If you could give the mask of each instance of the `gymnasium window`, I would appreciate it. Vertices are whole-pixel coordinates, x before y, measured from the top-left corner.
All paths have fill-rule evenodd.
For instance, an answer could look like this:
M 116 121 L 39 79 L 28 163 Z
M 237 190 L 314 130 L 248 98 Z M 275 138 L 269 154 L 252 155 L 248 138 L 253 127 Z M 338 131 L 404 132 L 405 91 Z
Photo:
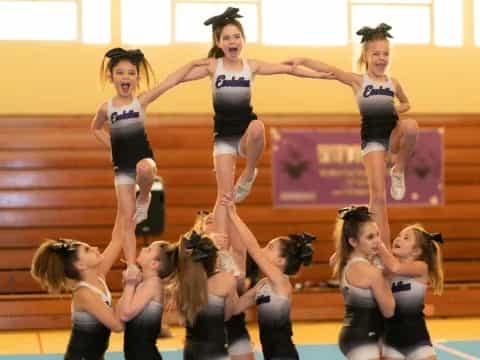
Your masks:
M 0 1 L 0 40 L 55 40 L 72 41 L 78 39 L 77 10 L 77 1 Z
M 348 40 L 348 9 L 346 0 L 298 0 L 292 1 L 262 0 L 262 43 L 269 45 L 319 46 L 343 46 L 347 44 Z
M 171 0 L 121 0 L 121 38 L 123 43 L 128 44 L 151 45 L 164 45 L 171 43 L 172 21 L 171 23 L 172 15 Z
M 367 26 L 374 27 L 380 23 L 386 23 L 393 27 L 392 32 L 394 36 L 393 43 L 402 44 L 429 44 L 431 40 L 431 27 L 430 23 L 431 13 L 431 1 L 371 1 L 351 0 L 351 27 L 352 31 L 351 36 L 354 41 L 358 41 L 359 37 L 354 33 L 363 26 Z
M 81 0 L 81 10 L 82 32 L 82 41 L 91 44 L 107 44 L 111 43 L 111 0 Z
M 276 46 L 345 46 L 350 42 L 359 43 L 355 31 L 365 25 L 374 26 L 384 21 L 393 27 L 394 43 L 445 46 L 463 46 L 463 0 L 236 0 L 231 2 L 223 0 L 120 0 L 120 29 L 122 42 L 126 44 L 143 45 L 165 45 L 173 43 L 207 43 L 211 41 L 211 29 L 203 25 L 203 20 L 213 15 L 221 13 L 227 6 L 239 7 L 244 16 L 241 20 L 245 30 L 248 42 Z M 111 44 L 112 12 L 112 0 L 0 0 L 0 40 L 67 41 L 80 41 L 90 44 Z M 475 45 L 480 46 L 480 0 L 474 0 Z
M 82 41 L 86 43 L 100 43 L 105 44 L 111 42 L 111 9 L 110 0 L 60 0 L 38 1 L 14 0 L 0 0 L 0 40 L 29 41 Z
M 214 15 L 222 13 L 228 6 L 236 7 L 240 9 L 240 14 L 244 17 L 239 19 L 242 23 L 245 33 L 246 38 L 249 43 L 254 43 L 258 41 L 259 34 L 258 17 L 258 1 L 239 1 L 235 2 L 215 1 L 182 1 L 175 1 L 175 41 L 180 42 L 211 42 L 212 34 L 211 26 L 207 26 L 203 25 L 203 21 Z
M 437 46 L 461 46 L 463 42 L 463 0 L 351 0 L 351 13 L 352 39 L 355 39 L 355 31 L 364 25 L 371 26 L 384 22 L 392 26 L 394 36 L 393 43 L 402 44 L 433 44 Z
M 125 31 L 122 19 L 122 41 L 141 44 L 145 43 L 168 44 L 167 36 L 171 38 L 171 42 L 184 43 L 209 43 L 211 39 L 211 28 L 203 25 L 203 21 L 211 16 L 222 13 L 228 6 L 240 8 L 240 12 L 244 17 L 240 19 L 244 28 L 248 43 L 255 43 L 259 42 L 270 45 L 334 45 L 339 46 L 346 45 L 348 40 L 347 11 L 347 0 L 297 0 L 293 1 L 265 0 L 238 0 L 231 2 L 223 0 L 177 0 L 167 1 L 161 0 L 172 4 L 171 15 L 173 22 L 171 29 L 164 29 L 162 41 L 149 41 L 147 37 L 161 30 L 151 28 L 148 32 L 139 30 L 140 26 L 131 25 Z M 142 13 L 152 13 L 157 17 L 156 22 L 168 23 L 167 11 L 161 12 L 152 8 L 145 0 L 137 4 L 137 9 L 142 8 Z M 127 40 L 129 34 L 138 30 L 138 34 L 133 42 L 132 36 Z M 122 4 L 133 3 L 137 0 L 122 0 Z M 146 23 L 150 22 L 142 19 Z
M 433 18 L 434 22 L 434 44 L 438 46 L 463 46 L 463 0 L 434 0 L 433 8 L 434 12 Z
M 229 6 L 240 8 L 244 18 L 241 19 L 248 41 L 253 43 L 258 41 L 259 30 L 258 25 L 258 0 L 237 0 L 233 2 L 214 0 L 154 0 L 121 0 L 121 7 L 122 18 L 121 23 L 121 34 L 122 42 L 128 44 L 149 44 L 166 45 L 174 42 L 181 43 L 209 43 L 211 39 L 211 27 L 203 26 L 203 21 L 212 16 L 221 13 Z

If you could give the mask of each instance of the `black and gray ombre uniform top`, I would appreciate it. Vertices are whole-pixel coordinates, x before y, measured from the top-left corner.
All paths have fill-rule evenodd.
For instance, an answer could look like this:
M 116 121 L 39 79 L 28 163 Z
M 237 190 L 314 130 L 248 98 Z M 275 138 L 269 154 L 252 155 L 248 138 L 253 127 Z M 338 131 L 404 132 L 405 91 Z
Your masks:
M 381 82 L 372 81 L 367 74 L 364 74 L 361 88 L 357 92 L 356 97 L 362 118 L 361 133 L 361 137 L 362 141 L 367 142 L 372 140 L 385 139 L 389 139 L 391 133 L 398 121 L 398 116 L 395 110 L 394 106 L 395 88 L 393 83 L 389 77 L 385 81 Z
M 146 134 L 144 125 L 145 119 L 145 115 L 141 105 L 138 99 L 134 98 L 130 104 L 119 107 L 114 107 L 111 98 L 108 102 L 108 109 L 107 113 L 110 132 L 113 165 L 115 170 L 135 170 L 137 162 L 145 158 L 153 158 L 153 153 Z
M 154 360 L 161 360 L 162 358 L 156 346 L 156 341 L 160 332 L 163 310 L 163 306 L 161 303 L 154 301 L 150 301 L 145 307 L 142 312 L 125 324 L 124 341 L 124 354 L 126 360 L 141 360 L 145 359 Z
M 431 340 L 426 325 L 423 312 L 427 285 L 419 281 L 412 277 L 402 276 L 396 276 L 391 279 L 392 288 L 392 292 L 395 299 L 395 311 L 394 316 L 386 320 L 385 333 L 385 344 L 394 348 L 403 350 L 411 347 L 427 345 L 431 345 Z
M 84 311 L 73 311 L 72 305 L 72 330 L 64 360 L 102 360 L 109 344 L 110 329 L 108 328 L 89 313 Z M 105 292 L 100 291 L 99 289 L 86 282 L 80 281 L 73 291 L 83 287 L 88 288 L 100 296 L 103 302 L 110 307 L 112 302 L 111 294 L 104 280 L 99 277 L 99 279 L 105 288 Z
M 196 317 L 193 325 L 186 327 L 186 342 L 184 352 L 184 360 L 229 360 L 226 344 L 225 315 L 225 298 L 217 296 L 212 294 L 208 294 L 208 302 L 204 309 L 199 312 Z
M 343 354 L 346 355 L 356 348 L 365 345 L 372 344 L 376 344 L 383 333 L 383 318 L 380 311 L 373 293 L 370 288 L 362 288 L 351 285 L 347 279 L 346 274 L 350 266 L 357 262 L 361 262 L 370 263 L 365 258 L 357 257 L 349 259 L 341 274 L 340 287 L 344 298 L 345 312 L 343 324 L 339 338 L 339 345 Z
M 291 303 L 291 299 L 286 296 L 276 294 L 273 290 L 271 285 L 268 281 L 257 290 L 256 296 L 259 330 L 262 350 L 265 360 L 281 359 L 286 360 L 300 359 L 298 353 L 292 340 L 292 327 L 290 315 Z
M 243 136 L 249 124 L 253 120 L 258 118 L 253 111 L 251 104 L 251 87 L 253 83 L 253 75 L 247 60 L 243 59 L 243 67 L 241 71 L 231 71 L 224 68 L 223 58 L 217 58 L 216 70 L 212 80 L 213 105 L 215 113 L 214 118 L 214 133 L 215 137 Z

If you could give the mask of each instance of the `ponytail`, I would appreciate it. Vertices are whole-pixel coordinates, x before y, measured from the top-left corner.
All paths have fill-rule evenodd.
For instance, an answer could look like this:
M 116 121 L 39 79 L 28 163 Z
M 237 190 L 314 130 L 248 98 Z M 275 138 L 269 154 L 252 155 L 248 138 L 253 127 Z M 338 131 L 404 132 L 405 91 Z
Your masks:
M 224 54 L 223 50 L 216 45 L 215 39 L 214 40 L 213 42 L 214 44 L 210 50 L 209 50 L 207 58 L 213 58 L 215 59 L 224 57 L 225 54 Z M 213 36 L 215 38 L 215 35 L 214 33 Z
M 300 234 L 292 234 L 287 237 L 282 237 L 278 238 L 282 245 L 281 256 L 285 258 L 286 260 L 284 271 L 285 275 L 295 275 L 299 270 L 301 265 L 307 266 L 311 264 L 313 256 L 313 250 L 311 242 L 316 239 L 313 235 L 306 233 Z
M 414 232 L 417 247 L 421 250 L 421 254 L 418 260 L 424 261 L 427 264 L 429 281 L 434 291 L 434 294 L 439 295 L 443 292 L 444 281 L 443 262 L 442 252 L 440 246 L 443 242 L 443 236 L 439 233 L 429 233 L 419 224 L 413 224 L 411 227 Z
M 217 251 L 211 239 L 205 236 L 198 234 L 193 230 L 183 236 L 180 240 L 178 246 L 178 266 L 176 290 L 176 303 L 177 309 L 184 319 L 187 325 L 193 325 L 198 314 L 208 303 L 208 277 L 214 274 L 217 256 Z
M 62 239 L 58 240 L 47 240 L 38 248 L 33 257 L 31 268 L 31 275 L 43 288 L 52 293 L 58 293 L 69 288 L 69 282 L 72 280 L 80 280 L 80 275 L 74 264 L 78 259 L 77 251 L 80 244 L 72 240 Z

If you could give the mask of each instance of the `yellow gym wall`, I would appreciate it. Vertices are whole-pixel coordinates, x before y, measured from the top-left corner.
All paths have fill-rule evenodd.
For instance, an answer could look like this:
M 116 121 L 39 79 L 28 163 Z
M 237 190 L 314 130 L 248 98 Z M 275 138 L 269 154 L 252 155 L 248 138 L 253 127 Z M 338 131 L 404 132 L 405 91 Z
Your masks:
M 0 41 L 0 68 L 2 72 L 2 104 L 0 114 L 90 114 L 113 93 L 108 85 L 102 90 L 98 79 L 99 67 L 104 53 L 108 48 L 119 45 L 119 23 L 114 20 L 112 26 L 113 45 L 86 45 L 79 42 L 22 42 Z M 442 48 L 431 46 L 412 46 L 398 45 L 393 48 L 390 71 L 393 76 L 399 79 L 409 96 L 413 113 L 480 113 L 479 93 L 480 74 L 478 70 L 480 62 L 480 47 L 475 47 L 473 39 L 473 11 L 471 1 L 464 1 L 464 46 L 457 48 Z M 357 111 L 353 96 L 350 89 L 334 81 L 314 80 L 275 75 L 271 76 L 258 76 L 255 81 L 253 103 L 256 113 L 353 113 Z M 247 41 L 244 56 L 274 62 L 295 56 L 306 56 L 318 59 L 345 69 L 351 69 L 353 46 L 339 47 L 273 47 L 251 44 Z M 183 84 L 165 94 L 148 109 L 150 113 L 211 113 L 210 81 L 204 80 Z M 157 79 L 162 79 L 170 72 L 194 58 L 205 57 L 210 44 L 175 44 L 168 46 L 145 46 L 141 47 L 154 68 Z M 112 19 L 118 19 L 119 9 L 114 7 Z

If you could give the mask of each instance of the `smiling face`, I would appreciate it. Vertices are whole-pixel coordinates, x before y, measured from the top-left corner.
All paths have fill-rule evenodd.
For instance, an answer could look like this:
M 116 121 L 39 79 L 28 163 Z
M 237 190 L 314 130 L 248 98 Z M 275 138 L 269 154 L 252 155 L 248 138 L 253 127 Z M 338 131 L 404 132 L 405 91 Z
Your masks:
M 380 77 L 384 75 L 387 67 L 389 63 L 390 49 L 389 41 L 385 39 L 377 40 L 369 41 L 366 45 L 366 50 L 364 53 L 364 60 L 367 65 L 368 71 L 374 75 Z
M 237 60 L 240 56 L 244 43 L 244 39 L 243 30 L 234 24 L 227 24 L 221 30 L 219 38 L 216 39 L 216 45 L 224 52 L 224 57 L 229 60 L 233 61 Z
M 128 97 L 132 96 L 138 85 L 139 81 L 139 76 L 137 66 L 128 60 L 120 60 L 113 68 L 110 75 L 110 79 L 114 86 L 117 92 L 117 95 L 123 97 Z

